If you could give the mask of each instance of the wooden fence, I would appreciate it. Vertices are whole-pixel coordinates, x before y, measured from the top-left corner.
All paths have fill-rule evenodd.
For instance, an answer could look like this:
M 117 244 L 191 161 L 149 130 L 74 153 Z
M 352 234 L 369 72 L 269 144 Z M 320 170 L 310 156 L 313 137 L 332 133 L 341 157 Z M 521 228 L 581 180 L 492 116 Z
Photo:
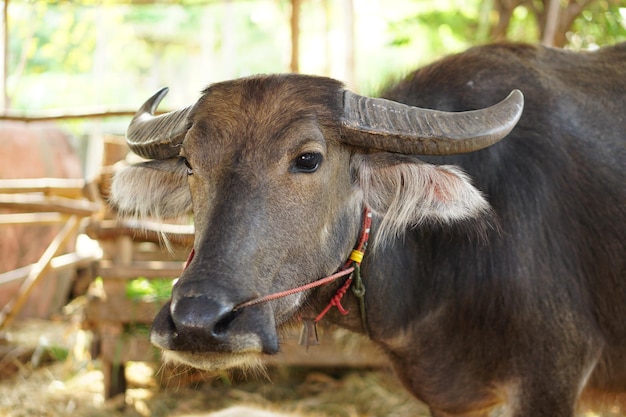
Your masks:
M 102 146 L 103 154 L 92 157 L 91 163 L 100 166 L 90 180 L 66 180 L 47 178 L 28 180 L 0 180 L 0 208 L 9 208 L 23 212 L 0 215 L 0 224 L 29 224 L 58 223 L 64 225 L 37 263 L 8 272 L 0 275 L 0 283 L 21 280 L 22 284 L 17 295 L 0 312 L 0 328 L 6 326 L 14 319 L 34 288 L 50 270 L 88 268 L 91 275 L 89 279 L 98 278 L 88 295 L 84 326 L 93 331 L 95 341 L 93 350 L 101 360 L 107 398 L 123 393 L 126 389 L 125 364 L 129 361 L 159 361 L 160 353 L 149 344 L 148 330 L 153 318 L 166 301 L 151 299 L 129 299 L 127 292 L 129 282 L 140 276 L 150 281 L 159 278 L 173 279 L 179 276 L 193 243 L 193 225 L 167 224 L 118 220 L 105 204 L 108 193 L 110 180 L 116 167 L 128 151 L 122 138 L 111 138 Z M 387 362 L 366 342 L 353 343 L 329 331 L 323 344 L 307 349 L 298 346 L 295 331 L 281 345 L 282 353 L 269 359 L 269 364 L 309 366 L 382 366 Z M 59 254 L 60 249 L 68 239 L 74 238 L 79 230 L 98 242 L 103 252 L 100 257 L 82 255 L 78 252 Z M 164 234 L 171 243 L 172 251 L 165 251 L 160 244 Z
M 0 274 L 0 286 L 15 282 L 21 282 L 18 292 L 0 311 L 0 329 L 4 328 L 12 322 L 21 310 L 36 285 L 52 270 L 56 271 L 85 268 L 97 259 L 92 255 L 82 255 L 78 252 L 58 254 L 71 239 L 75 239 L 83 220 L 89 218 L 101 210 L 101 205 L 84 197 L 85 182 L 82 180 L 47 178 L 8 180 L 0 180 L 0 208 L 19 212 L 0 215 L 0 226 L 10 224 L 62 224 L 60 230 L 36 263 Z

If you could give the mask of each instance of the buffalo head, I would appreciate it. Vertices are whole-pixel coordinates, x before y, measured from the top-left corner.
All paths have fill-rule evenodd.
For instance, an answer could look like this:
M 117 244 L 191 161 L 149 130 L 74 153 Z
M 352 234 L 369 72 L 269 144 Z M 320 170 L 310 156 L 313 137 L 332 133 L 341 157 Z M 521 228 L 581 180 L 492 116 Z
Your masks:
M 169 217 L 193 212 L 195 229 L 194 256 L 174 287 L 171 299 L 155 318 L 150 340 L 177 360 L 208 370 L 244 364 L 262 355 L 279 351 L 278 329 L 301 309 L 313 291 L 291 295 L 277 300 L 239 309 L 235 307 L 248 300 L 305 284 L 335 272 L 348 257 L 359 234 L 363 206 L 369 206 L 376 219 L 375 249 L 405 230 L 424 221 L 449 222 L 480 216 L 490 209 L 486 201 L 457 167 L 425 164 L 414 155 L 438 155 L 471 152 L 494 144 L 511 130 L 521 115 L 523 98 L 518 91 L 490 108 L 458 113 L 450 113 L 417 108 L 382 99 L 369 98 L 352 93 L 333 79 L 299 75 L 255 76 L 208 86 L 194 106 L 159 116 L 153 114 L 167 90 L 160 91 L 139 110 L 128 128 L 127 140 L 133 152 L 152 160 L 127 168 L 115 177 L 112 189 L 112 203 L 124 214 L 159 217 Z

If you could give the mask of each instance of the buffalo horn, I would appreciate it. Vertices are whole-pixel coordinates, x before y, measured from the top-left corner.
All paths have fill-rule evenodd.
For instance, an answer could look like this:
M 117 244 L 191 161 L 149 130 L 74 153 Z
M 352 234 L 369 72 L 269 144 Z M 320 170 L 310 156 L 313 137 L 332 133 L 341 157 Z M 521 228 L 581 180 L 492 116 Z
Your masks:
M 523 108 L 523 94 L 518 90 L 514 90 L 502 101 L 488 108 L 462 112 L 448 112 L 418 108 L 385 99 L 365 97 L 346 90 L 344 94 L 344 117 L 342 121 L 345 142 L 356 146 L 377 149 L 392 152 L 417 155 L 446 155 L 472 152 L 492 145 L 507 135 L 513 128 L 521 116 Z
M 165 159 L 177 156 L 180 150 L 179 146 L 182 142 L 189 127 L 188 118 L 193 106 L 187 107 L 183 109 L 156 116 L 155 112 L 159 104 L 169 90 L 166 86 L 160 90 L 145 102 L 141 108 L 135 114 L 127 130 L 126 139 L 131 150 L 140 156 L 149 159 Z

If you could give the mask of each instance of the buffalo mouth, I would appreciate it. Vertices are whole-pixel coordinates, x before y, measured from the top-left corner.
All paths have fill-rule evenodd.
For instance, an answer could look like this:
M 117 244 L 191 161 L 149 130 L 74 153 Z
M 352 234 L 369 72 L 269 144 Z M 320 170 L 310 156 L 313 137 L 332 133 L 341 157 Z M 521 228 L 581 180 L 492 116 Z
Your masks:
M 167 350 L 162 350 L 164 362 L 170 362 L 179 363 L 206 371 L 211 371 L 216 372 L 235 368 L 254 369 L 262 366 L 262 354 L 258 352 L 219 353 L 196 352 L 182 352 Z
M 271 308 L 266 305 L 235 311 L 206 297 L 189 297 L 165 304 L 153 321 L 150 337 L 151 343 L 164 351 L 164 358 L 206 370 L 219 370 L 255 364 L 262 355 L 278 353 L 278 337 Z

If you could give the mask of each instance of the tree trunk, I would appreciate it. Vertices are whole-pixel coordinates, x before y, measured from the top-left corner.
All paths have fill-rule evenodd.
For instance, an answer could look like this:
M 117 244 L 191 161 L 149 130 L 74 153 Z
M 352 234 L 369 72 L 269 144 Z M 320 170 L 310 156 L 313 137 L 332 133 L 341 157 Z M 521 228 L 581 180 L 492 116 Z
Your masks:
M 575 20 L 582 12 L 586 8 L 598 0 L 567 0 L 565 6 L 561 5 L 562 1 L 558 0 L 541 0 L 539 3 L 532 0 L 495 0 L 493 6 L 498 16 L 498 21 L 492 28 L 490 34 L 492 40 L 497 41 L 505 40 L 512 16 L 515 9 L 521 5 L 525 6 L 531 13 L 535 15 L 539 30 L 541 43 L 545 45 L 557 47 L 563 47 L 567 41 L 567 33 L 571 28 Z
M 560 10 L 559 0 L 544 0 L 545 20 L 541 29 L 541 44 L 548 46 L 555 46 L 556 35 L 559 28 L 560 18 L 559 19 L 561 8 Z
M 522 2 L 518 0 L 494 0 L 494 7 L 498 17 L 498 21 L 492 28 L 490 32 L 490 38 L 494 41 L 501 41 L 506 40 L 509 26 L 514 11 Z

